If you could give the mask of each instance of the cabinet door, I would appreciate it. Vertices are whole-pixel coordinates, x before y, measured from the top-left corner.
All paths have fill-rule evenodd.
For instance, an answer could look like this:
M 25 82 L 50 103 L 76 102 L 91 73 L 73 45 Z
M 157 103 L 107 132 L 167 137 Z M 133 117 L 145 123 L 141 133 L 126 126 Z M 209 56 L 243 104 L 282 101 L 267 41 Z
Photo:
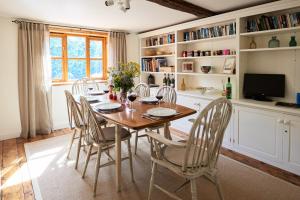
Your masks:
M 289 116 L 285 116 L 285 120 L 286 122 L 284 126 L 283 139 L 283 157 L 284 161 L 288 164 L 290 168 L 292 168 L 298 172 L 297 174 L 300 174 L 300 117 Z
M 265 159 L 273 161 L 277 161 L 280 157 L 280 153 L 282 149 L 280 138 L 283 125 L 277 121 L 282 118 L 281 114 L 274 112 L 264 111 L 262 110 L 243 107 L 236 107 L 235 112 L 235 116 L 234 146 L 239 152 L 244 153 L 248 155 L 253 157 Z
M 199 98 L 186 96 L 184 95 L 178 95 L 177 98 L 177 104 L 188 107 L 190 108 L 198 111 L 196 114 L 185 117 L 178 120 L 176 120 L 171 123 L 171 127 L 175 129 L 179 130 L 188 134 L 192 126 L 192 122 L 189 121 L 189 119 L 193 119 L 197 117 L 199 113 L 199 107 L 200 109 L 200 111 L 210 102 Z M 200 107 L 199 106 L 200 103 Z
M 233 111 L 231 118 L 227 127 L 224 134 L 222 146 L 228 148 L 232 148 L 233 137 L 234 123 L 234 113 Z

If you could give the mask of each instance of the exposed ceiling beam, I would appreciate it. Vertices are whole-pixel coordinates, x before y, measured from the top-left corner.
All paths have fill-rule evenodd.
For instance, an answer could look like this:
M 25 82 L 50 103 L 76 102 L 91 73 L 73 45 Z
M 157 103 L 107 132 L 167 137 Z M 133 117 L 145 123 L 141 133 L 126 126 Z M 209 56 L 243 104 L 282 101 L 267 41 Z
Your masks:
M 192 14 L 200 18 L 208 17 L 214 15 L 215 15 L 215 13 L 211 11 L 201 7 L 185 1 L 183 0 L 146 0 L 160 5 L 166 7 L 184 12 Z

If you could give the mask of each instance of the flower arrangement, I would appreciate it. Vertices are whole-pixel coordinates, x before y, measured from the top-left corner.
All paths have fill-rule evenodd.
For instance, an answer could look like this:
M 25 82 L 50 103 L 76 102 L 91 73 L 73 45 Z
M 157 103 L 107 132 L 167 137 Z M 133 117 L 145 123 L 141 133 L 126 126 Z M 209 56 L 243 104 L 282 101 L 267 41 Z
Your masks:
M 134 62 L 129 62 L 125 64 L 119 64 L 119 67 L 113 67 L 109 73 L 112 80 L 112 84 L 114 85 L 114 89 L 118 91 L 125 92 L 129 91 L 133 86 L 134 88 L 134 78 L 139 76 L 140 74 L 140 66 L 138 63 Z

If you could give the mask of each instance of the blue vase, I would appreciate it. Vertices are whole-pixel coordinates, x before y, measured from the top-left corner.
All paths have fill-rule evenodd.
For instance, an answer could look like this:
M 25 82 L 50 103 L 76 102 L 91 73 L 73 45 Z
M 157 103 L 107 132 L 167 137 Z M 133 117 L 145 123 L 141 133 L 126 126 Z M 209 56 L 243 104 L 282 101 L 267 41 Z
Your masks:
M 268 46 L 270 48 L 276 48 L 280 46 L 280 41 L 275 37 L 277 36 L 272 36 L 272 39 L 269 41 Z
M 295 36 L 291 36 L 291 41 L 290 39 L 289 46 L 292 47 L 297 46 L 297 43 L 295 39 Z

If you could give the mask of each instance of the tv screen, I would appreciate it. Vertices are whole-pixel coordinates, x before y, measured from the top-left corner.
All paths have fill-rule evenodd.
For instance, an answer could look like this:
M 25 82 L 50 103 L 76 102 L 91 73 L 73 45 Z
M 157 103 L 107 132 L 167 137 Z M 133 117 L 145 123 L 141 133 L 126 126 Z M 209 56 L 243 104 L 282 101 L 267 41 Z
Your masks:
M 281 74 L 254 74 L 246 73 L 244 76 L 244 85 L 243 89 L 244 97 L 247 98 L 253 98 L 259 100 L 263 97 L 284 97 L 285 93 L 285 75 Z

